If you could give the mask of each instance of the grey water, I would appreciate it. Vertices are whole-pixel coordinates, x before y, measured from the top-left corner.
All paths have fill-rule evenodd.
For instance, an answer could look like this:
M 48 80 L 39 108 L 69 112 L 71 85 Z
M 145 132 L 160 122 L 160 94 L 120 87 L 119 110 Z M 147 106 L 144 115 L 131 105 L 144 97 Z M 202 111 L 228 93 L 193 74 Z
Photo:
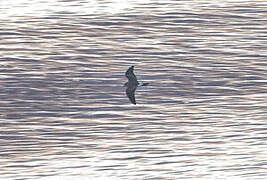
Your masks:
M 19 1 L 1 1 L 0 8 L 0 169 L 0 179 L 44 180 L 49 179 L 210 179 L 267 179 L 267 2 L 262 0 L 214 1 L 131 0 L 73 1 L 62 0 L 34 1 L 23 0 Z M 127 80 L 123 74 L 131 65 L 135 65 L 135 73 L 138 79 L 149 82 L 150 86 L 138 87 L 136 94 L 137 105 L 132 105 L 127 98 L 123 85 Z

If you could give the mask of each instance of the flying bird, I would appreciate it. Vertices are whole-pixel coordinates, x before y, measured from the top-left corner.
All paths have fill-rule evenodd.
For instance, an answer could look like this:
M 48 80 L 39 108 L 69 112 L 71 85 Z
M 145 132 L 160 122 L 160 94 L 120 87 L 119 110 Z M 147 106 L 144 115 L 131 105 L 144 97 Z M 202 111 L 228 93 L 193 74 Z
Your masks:
M 126 71 L 125 75 L 128 79 L 128 82 L 127 82 L 123 85 L 127 87 L 126 89 L 126 93 L 130 101 L 135 105 L 136 105 L 135 94 L 135 92 L 138 86 L 146 86 L 150 83 L 146 83 L 138 82 L 136 77 L 133 71 L 134 71 L 134 66 L 132 66 Z

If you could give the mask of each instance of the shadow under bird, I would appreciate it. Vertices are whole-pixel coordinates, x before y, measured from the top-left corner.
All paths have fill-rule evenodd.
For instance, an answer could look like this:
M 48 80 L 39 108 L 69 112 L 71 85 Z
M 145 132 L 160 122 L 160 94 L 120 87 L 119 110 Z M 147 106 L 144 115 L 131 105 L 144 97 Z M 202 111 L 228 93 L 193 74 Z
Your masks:
M 138 82 L 138 81 L 133 71 L 134 71 L 134 66 L 132 66 L 126 71 L 125 75 L 128 79 L 128 82 L 127 82 L 123 85 L 127 87 L 126 89 L 126 93 L 130 101 L 135 105 L 136 105 L 135 94 L 135 90 L 136 92 L 137 87 L 142 86 L 146 86 L 150 83 L 146 83 Z

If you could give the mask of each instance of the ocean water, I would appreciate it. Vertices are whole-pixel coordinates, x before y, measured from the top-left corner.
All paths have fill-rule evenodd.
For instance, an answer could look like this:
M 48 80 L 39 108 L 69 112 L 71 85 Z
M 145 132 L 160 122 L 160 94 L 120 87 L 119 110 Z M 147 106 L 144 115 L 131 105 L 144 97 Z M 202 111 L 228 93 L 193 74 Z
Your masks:
M 13 180 L 80 179 L 253 179 L 267 179 L 267 15 L 267 2 L 258 0 L 249 1 L 219 0 L 212 1 L 132 0 L 98 0 L 86 1 L 50 0 L 46 1 L 36 0 L 1 1 L 0 8 L 0 104 L 0 179 Z M 136 94 L 137 105 L 132 105 L 127 98 L 123 85 L 127 80 L 123 73 L 134 64 L 136 77 L 144 82 L 149 82 L 150 86 L 138 87 Z

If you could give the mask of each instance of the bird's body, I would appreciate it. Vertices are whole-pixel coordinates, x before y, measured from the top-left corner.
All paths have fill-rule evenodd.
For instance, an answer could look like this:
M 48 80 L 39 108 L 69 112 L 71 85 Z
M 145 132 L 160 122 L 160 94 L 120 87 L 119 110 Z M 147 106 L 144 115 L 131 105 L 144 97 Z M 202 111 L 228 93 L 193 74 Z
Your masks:
M 134 66 L 132 66 L 126 71 L 125 75 L 128 79 L 128 82 L 127 82 L 123 85 L 127 87 L 126 92 L 127 95 L 130 101 L 134 104 L 136 104 L 135 95 L 136 88 L 139 86 L 146 86 L 149 84 L 147 83 L 138 82 L 136 77 L 133 71 L 134 70 Z

